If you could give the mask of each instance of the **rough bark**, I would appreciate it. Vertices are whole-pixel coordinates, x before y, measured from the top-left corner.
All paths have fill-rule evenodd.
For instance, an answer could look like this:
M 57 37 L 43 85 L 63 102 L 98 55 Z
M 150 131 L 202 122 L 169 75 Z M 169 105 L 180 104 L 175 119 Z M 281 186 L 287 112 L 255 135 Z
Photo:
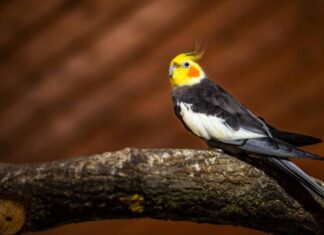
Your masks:
M 65 224 L 92 220 L 147 217 L 166 220 L 182 220 L 216 224 L 229 224 L 247 227 L 278 234 L 323 234 L 323 200 L 312 196 L 305 189 L 262 162 L 256 159 L 244 161 L 213 151 L 167 149 L 157 150 L 126 149 L 121 151 L 46 163 L 21 165 L 0 164 L 0 234 L 13 234 L 19 231 L 23 232 L 38 231 Z

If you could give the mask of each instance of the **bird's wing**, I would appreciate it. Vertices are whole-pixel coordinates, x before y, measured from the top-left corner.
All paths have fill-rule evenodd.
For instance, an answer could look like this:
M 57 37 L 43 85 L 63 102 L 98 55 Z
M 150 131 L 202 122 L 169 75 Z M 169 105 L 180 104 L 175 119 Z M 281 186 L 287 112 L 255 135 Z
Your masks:
M 224 140 L 217 138 L 215 140 L 235 145 L 242 150 L 251 154 L 255 153 L 260 154 L 266 157 L 289 158 L 300 158 L 318 160 L 324 160 L 321 156 L 315 155 L 299 149 L 285 141 L 272 135 L 274 133 L 282 138 L 284 135 L 274 131 L 273 127 L 269 126 L 262 120 L 237 101 L 225 91 L 214 83 L 212 83 L 208 86 L 213 88 L 211 89 L 202 89 L 204 93 L 202 96 L 206 104 L 209 104 L 215 107 L 213 115 L 220 117 L 227 126 L 234 131 L 231 133 L 237 136 L 235 137 L 240 137 L 240 132 L 244 133 L 248 132 L 248 135 L 242 135 L 241 144 L 237 144 L 240 140 L 239 138 Z
M 302 134 L 288 132 L 274 129 L 270 129 L 270 131 L 273 137 L 281 140 L 293 145 L 297 147 L 311 145 L 319 143 L 322 143 L 322 140 L 316 137 L 309 136 Z
M 276 128 L 268 124 L 263 118 L 259 117 L 268 127 L 271 134 L 274 138 L 284 141 L 292 145 L 297 147 L 302 146 L 312 145 L 315 144 L 320 143 L 323 141 L 322 140 L 316 137 L 314 137 L 302 134 L 289 132 L 276 129 Z
M 209 109 L 212 110 L 210 114 L 221 118 L 227 126 L 236 131 L 243 130 L 252 133 L 260 135 L 259 137 L 263 136 L 266 137 L 272 137 L 268 127 L 263 120 L 260 119 L 244 106 L 237 101 L 223 89 L 215 84 L 211 81 L 209 81 L 209 89 L 202 89 L 203 94 L 201 94 L 207 107 L 207 105 L 213 106 L 213 111 L 210 107 Z
M 214 87 L 215 92 L 207 91 L 204 96 L 206 101 L 211 103 L 215 106 L 219 107 L 220 116 L 222 116 L 229 126 L 236 128 L 240 127 L 253 132 L 261 134 L 265 134 L 272 137 L 286 142 L 297 147 L 302 146 L 310 145 L 323 142 L 318 138 L 301 134 L 278 130 L 269 124 L 262 118 L 255 115 L 249 110 L 244 106 L 237 101 L 230 95 L 224 90 L 220 87 L 214 84 L 211 85 Z
M 253 138 L 269 137 L 271 135 L 263 121 L 261 120 L 214 83 L 210 80 L 206 79 L 198 85 L 191 87 L 186 87 L 173 90 L 173 95 L 175 106 L 175 110 L 178 117 L 185 125 L 187 129 L 188 129 L 196 135 L 206 140 L 213 139 L 225 143 L 235 145 L 242 145 L 246 139 Z

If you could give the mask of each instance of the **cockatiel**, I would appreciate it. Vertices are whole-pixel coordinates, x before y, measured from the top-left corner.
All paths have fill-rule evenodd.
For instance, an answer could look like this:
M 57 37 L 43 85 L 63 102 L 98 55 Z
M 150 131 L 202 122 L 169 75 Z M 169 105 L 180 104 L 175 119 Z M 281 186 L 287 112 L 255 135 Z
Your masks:
M 208 79 L 202 67 L 198 64 L 198 60 L 201 59 L 203 52 L 196 52 L 182 53 L 177 56 L 171 61 L 169 69 L 169 76 L 172 86 L 172 92 L 174 108 L 176 115 L 190 132 L 206 141 L 209 146 L 215 148 L 219 148 L 232 155 L 245 154 L 267 159 L 271 163 L 306 187 L 324 198 L 324 188 L 320 185 L 287 158 L 298 158 L 318 160 L 324 160 L 324 158 L 297 148 L 299 146 L 309 145 L 322 142 L 317 138 L 278 130 L 271 126 L 240 103 L 213 81 Z

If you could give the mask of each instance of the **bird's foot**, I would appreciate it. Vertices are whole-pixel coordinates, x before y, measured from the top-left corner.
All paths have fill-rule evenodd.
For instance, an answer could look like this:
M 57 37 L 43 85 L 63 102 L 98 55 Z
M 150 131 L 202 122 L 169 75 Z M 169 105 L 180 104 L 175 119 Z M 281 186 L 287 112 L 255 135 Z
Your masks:
M 224 150 L 222 149 L 217 148 L 213 148 L 211 149 L 220 153 L 224 153 Z

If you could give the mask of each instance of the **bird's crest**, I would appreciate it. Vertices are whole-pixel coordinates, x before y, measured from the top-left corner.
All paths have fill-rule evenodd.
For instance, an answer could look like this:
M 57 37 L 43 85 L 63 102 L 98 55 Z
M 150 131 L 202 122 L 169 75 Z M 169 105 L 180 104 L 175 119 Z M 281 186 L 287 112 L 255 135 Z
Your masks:
M 200 60 L 203 56 L 206 50 L 206 48 L 205 46 L 202 50 L 201 47 L 200 43 L 197 43 L 194 50 L 190 52 L 184 53 L 185 54 L 187 58 L 196 62 Z
M 201 50 L 200 44 L 196 44 L 195 49 L 189 52 L 182 53 L 175 57 L 171 62 L 171 64 L 180 64 L 185 61 L 191 61 L 198 62 L 203 56 L 206 50 L 206 47 L 202 49 Z

